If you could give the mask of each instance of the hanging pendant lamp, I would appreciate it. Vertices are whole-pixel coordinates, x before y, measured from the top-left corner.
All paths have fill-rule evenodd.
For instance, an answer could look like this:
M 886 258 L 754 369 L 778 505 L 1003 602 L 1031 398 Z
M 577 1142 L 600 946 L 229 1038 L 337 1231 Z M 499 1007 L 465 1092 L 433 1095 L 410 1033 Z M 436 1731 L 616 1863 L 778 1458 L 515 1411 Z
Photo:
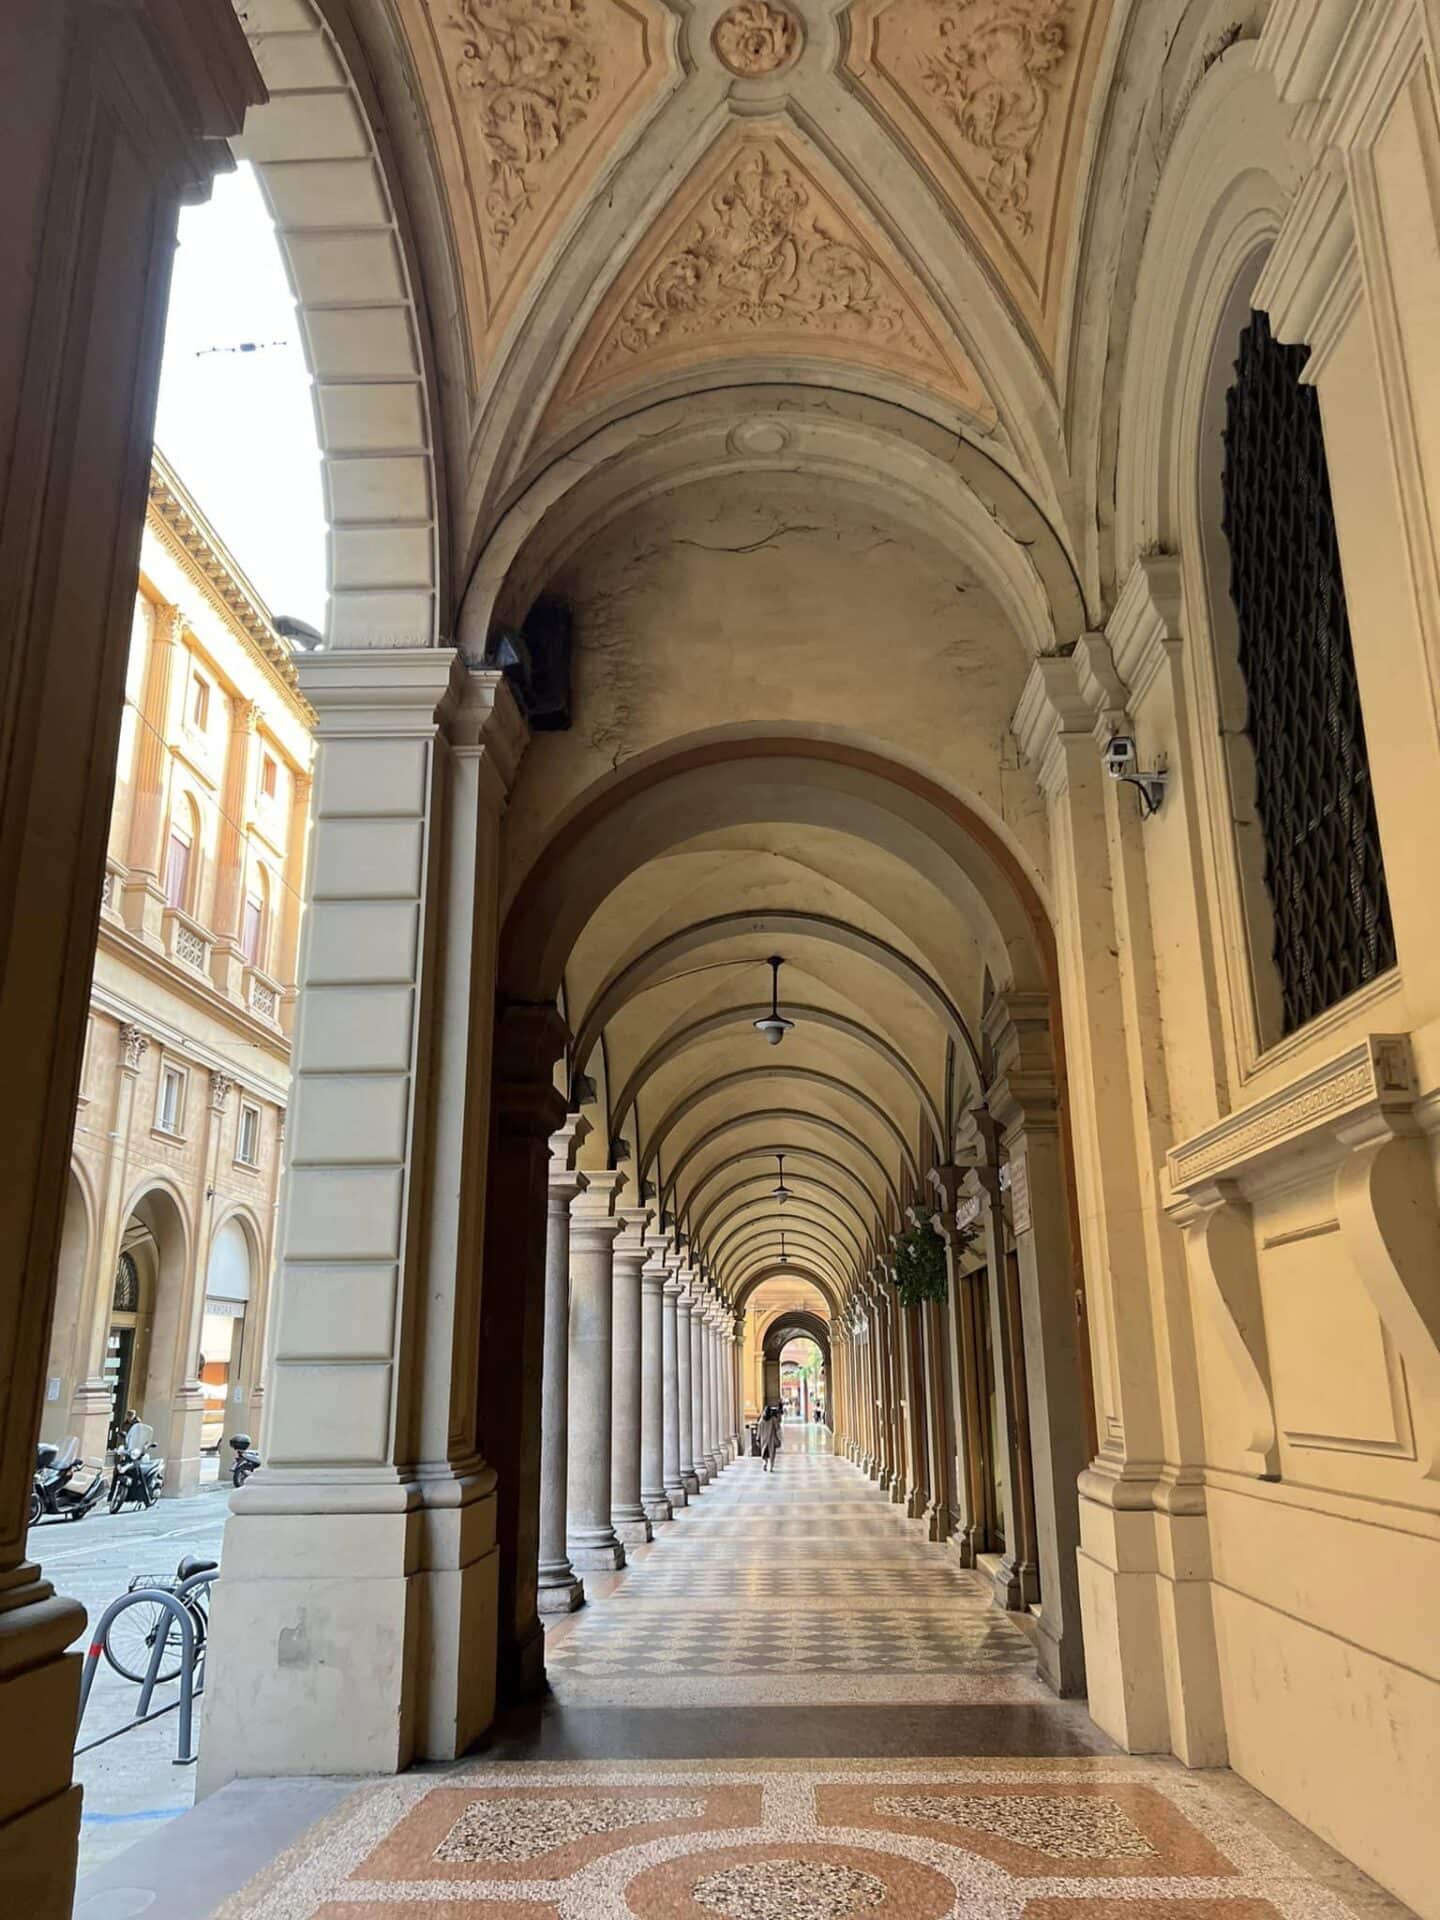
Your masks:
M 780 1238 L 781 1242 L 779 1260 L 778 1264 L 782 1267 L 788 1266 L 788 1260 L 785 1247 L 785 1240 L 784 1231 L 782 1227 Z
M 767 963 L 772 970 L 772 1007 L 769 1014 L 753 1023 L 757 1031 L 763 1034 L 770 1045 L 776 1046 L 793 1027 L 795 1023 L 781 1014 L 778 1007 L 778 972 L 784 960 L 779 956 L 772 956 Z
M 783 1172 L 784 1153 L 777 1152 L 778 1174 L 778 1185 L 771 1191 L 771 1196 L 777 1203 L 784 1204 L 792 1197 L 792 1191 L 785 1186 Z

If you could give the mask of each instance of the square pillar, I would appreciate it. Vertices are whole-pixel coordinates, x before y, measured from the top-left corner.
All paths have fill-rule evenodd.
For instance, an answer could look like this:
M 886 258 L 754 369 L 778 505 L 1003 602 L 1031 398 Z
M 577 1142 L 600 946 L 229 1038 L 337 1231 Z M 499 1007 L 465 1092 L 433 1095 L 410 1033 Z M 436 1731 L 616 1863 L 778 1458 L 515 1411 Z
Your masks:
M 499 813 L 526 734 L 500 675 L 468 672 L 449 649 L 317 652 L 301 662 L 301 684 L 317 714 L 317 779 L 282 1225 L 261 1473 L 233 1498 L 212 1628 L 202 1791 L 237 1775 L 394 1771 L 418 1757 L 453 1758 L 483 1732 L 495 1707 L 496 1475 L 479 1451 L 476 1416 L 484 1166 L 490 1141 L 492 1028 L 483 1011 L 493 996 Z

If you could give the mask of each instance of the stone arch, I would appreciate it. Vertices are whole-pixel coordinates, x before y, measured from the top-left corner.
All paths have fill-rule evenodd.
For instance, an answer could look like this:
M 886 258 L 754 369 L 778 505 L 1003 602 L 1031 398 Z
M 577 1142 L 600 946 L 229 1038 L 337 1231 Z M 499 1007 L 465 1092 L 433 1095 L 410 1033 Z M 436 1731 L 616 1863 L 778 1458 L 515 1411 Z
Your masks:
M 183 1195 L 173 1182 L 148 1176 L 138 1183 L 122 1212 L 122 1252 L 130 1241 L 142 1270 L 141 1325 L 137 1340 L 131 1400 L 142 1420 L 154 1428 L 157 1447 L 167 1461 L 166 1491 L 173 1494 L 198 1481 L 198 1399 L 191 1452 L 187 1452 L 183 1418 L 178 1405 L 189 1376 L 193 1229 Z
M 640 1162 L 642 1174 L 653 1162 L 674 1127 L 708 1099 L 742 1084 L 781 1079 L 798 1081 L 808 1086 L 822 1086 L 860 1105 L 889 1136 L 904 1167 L 918 1183 L 919 1169 L 913 1151 L 901 1130 L 880 1104 L 839 1078 L 810 1068 L 792 1066 L 777 1061 L 716 1076 L 675 1103 L 657 1122 L 649 1134 Z
M 782 909 L 759 913 L 738 912 L 715 916 L 665 937 L 618 971 L 602 985 L 583 1018 L 574 1047 L 575 1064 L 582 1070 L 607 1022 L 660 970 L 675 960 L 742 928 L 755 933 L 792 934 L 827 940 L 861 953 L 896 976 L 931 1007 L 968 1056 L 978 1082 L 980 1070 L 979 1051 L 964 1019 L 944 987 L 914 960 L 877 936 L 824 915 Z M 831 1016 L 822 1016 L 822 1022 L 847 1031 Z
M 839 1297 L 829 1280 L 803 1267 L 780 1269 L 771 1261 L 748 1275 L 737 1287 L 734 1298 L 735 1310 L 743 1311 L 751 1296 L 766 1279 L 778 1277 L 802 1279 L 817 1289 L 825 1300 L 832 1316 L 839 1314 Z
M 331 20 L 319 0 L 249 0 L 240 15 L 270 97 L 251 111 L 234 150 L 255 165 L 297 302 L 306 354 L 315 382 L 315 409 L 329 526 L 327 643 L 332 647 L 435 645 L 443 616 L 443 498 L 429 366 L 429 338 L 404 204 L 373 105 L 360 83 L 365 61 L 341 15 Z
M 41 1439 L 62 1443 L 71 1432 L 72 1400 L 84 1370 L 86 1330 L 94 1316 L 91 1270 L 95 1259 L 95 1203 L 91 1182 L 82 1162 L 72 1155 L 67 1173 L 57 1267 L 57 1281 L 47 1376 L 60 1384 L 54 1400 L 48 1392 L 42 1405 Z
M 972 909 L 998 984 L 1047 989 L 1054 975 L 1054 944 L 1049 917 L 1033 878 L 995 827 L 974 808 L 929 778 L 860 746 L 794 735 L 700 736 L 653 755 L 639 756 L 613 777 L 600 781 L 564 814 L 510 901 L 501 932 L 499 978 L 501 997 L 528 1002 L 555 1000 L 568 951 L 596 907 L 623 876 L 718 821 L 733 824 L 769 817 L 803 826 L 811 818 L 852 831 L 917 869 Z
M 686 1025 L 656 1044 L 639 1062 L 616 1098 L 613 1110 L 617 1122 L 621 1124 L 652 1075 L 694 1043 L 728 1027 L 752 1025 L 769 1011 L 767 1002 L 756 1002 L 727 1009 Z M 830 1028 L 874 1052 L 910 1086 L 938 1142 L 944 1140 L 944 1124 L 927 1088 L 908 1060 L 873 1027 L 831 1010 L 799 1002 L 786 1002 L 792 1017 Z

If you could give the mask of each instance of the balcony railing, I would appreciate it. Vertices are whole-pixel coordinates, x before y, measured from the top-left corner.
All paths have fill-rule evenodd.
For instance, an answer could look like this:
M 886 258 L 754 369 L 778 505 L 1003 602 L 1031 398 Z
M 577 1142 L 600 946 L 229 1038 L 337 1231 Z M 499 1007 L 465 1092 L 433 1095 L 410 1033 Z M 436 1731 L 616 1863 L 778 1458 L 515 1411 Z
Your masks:
M 200 925 L 178 908 L 166 908 L 162 916 L 162 935 L 165 952 L 177 963 L 203 975 L 207 973 L 211 943 L 210 937 Z

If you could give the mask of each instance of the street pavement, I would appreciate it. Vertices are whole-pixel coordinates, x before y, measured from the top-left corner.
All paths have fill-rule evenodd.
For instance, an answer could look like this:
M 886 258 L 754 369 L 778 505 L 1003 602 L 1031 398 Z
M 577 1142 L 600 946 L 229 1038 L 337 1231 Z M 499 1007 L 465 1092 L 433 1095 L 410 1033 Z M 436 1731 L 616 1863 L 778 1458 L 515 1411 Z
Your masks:
M 213 1484 L 199 1493 L 160 1501 L 151 1509 L 112 1515 L 102 1504 L 80 1522 L 43 1522 L 30 1530 L 27 1550 L 61 1594 L 78 1599 L 86 1608 L 92 1630 L 110 1601 L 123 1594 L 136 1574 L 172 1576 L 185 1553 L 218 1559 L 230 1488 Z M 79 1872 L 89 1871 L 165 1821 L 187 1811 L 193 1803 L 195 1767 L 175 1765 L 178 1714 L 172 1712 L 78 1757 L 74 1776 L 84 1787 Z M 139 1688 L 118 1675 L 101 1656 L 80 1739 L 82 1744 L 132 1719 Z M 177 1685 L 157 1689 L 154 1708 L 176 1699 Z M 197 1705 L 197 1727 L 203 1718 L 203 1698 Z

